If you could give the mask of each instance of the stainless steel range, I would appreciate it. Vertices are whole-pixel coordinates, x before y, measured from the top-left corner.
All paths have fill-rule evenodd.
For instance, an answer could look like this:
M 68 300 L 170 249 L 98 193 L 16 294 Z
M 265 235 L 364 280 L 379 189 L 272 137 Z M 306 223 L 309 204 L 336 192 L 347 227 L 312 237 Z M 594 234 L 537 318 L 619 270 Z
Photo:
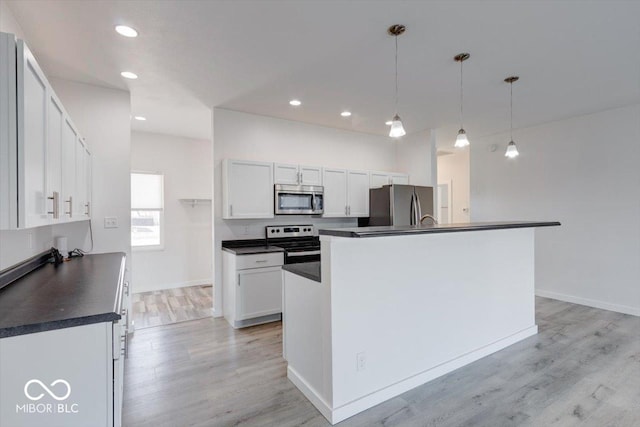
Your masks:
M 284 264 L 289 264 L 316 261 L 320 261 L 320 243 L 319 239 L 315 234 L 315 230 L 313 225 L 287 225 L 283 226 L 266 226 L 266 240 L 267 246 L 271 245 L 283 248 L 285 252 Z

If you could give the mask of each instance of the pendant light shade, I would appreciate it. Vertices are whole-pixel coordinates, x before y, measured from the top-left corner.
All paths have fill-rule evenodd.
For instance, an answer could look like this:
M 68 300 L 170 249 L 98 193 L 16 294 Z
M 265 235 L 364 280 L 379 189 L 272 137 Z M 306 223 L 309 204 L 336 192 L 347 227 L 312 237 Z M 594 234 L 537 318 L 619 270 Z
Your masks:
M 400 137 L 406 135 L 406 133 L 399 115 L 396 114 L 393 118 L 389 134 L 390 137 Z
M 388 28 L 388 34 L 389 34 L 395 37 L 395 114 L 392 120 L 389 136 L 396 138 L 403 136 L 407 133 L 406 132 L 397 111 L 398 109 L 398 40 L 398 36 L 404 33 L 406 29 L 405 26 L 396 24 Z
M 519 153 L 515 144 L 514 141 L 510 141 L 508 145 L 505 153 L 505 157 L 512 158 L 516 158 L 519 154 Z
M 462 148 L 468 146 L 469 142 L 465 131 L 461 128 L 458 133 L 454 147 L 458 148 Z
M 460 63 L 460 125 L 461 123 L 460 129 L 458 133 L 454 147 L 459 148 L 463 148 L 469 145 L 469 141 L 467 137 L 466 132 L 463 127 L 463 62 L 471 57 L 469 53 L 461 53 L 454 57 L 455 61 Z
M 505 79 L 504 81 L 510 84 L 510 141 L 508 145 L 505 153 L 505 157 L 512 159 L 519 155 L 515 142 L 513 140 L 512 129 L 513 131 L 513 83 L 519 80 L 519 76 L 512 76 Z

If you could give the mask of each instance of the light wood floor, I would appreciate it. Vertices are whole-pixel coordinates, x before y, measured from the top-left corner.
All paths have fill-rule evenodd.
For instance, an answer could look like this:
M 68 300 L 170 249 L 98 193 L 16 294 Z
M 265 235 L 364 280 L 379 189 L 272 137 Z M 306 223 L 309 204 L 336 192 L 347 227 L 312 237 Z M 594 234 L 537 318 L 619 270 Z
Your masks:
M 469 426 L 478 427 L 523 426 L 540 427 L 555 426 L 640 427 L 640 318 L 547 299 L 537 298 L 537 321 L 539 334 L 390 400 L 342 422 L 339 426 Z M 129 427 L 162 426 L 329 426 L 327 421 L 286 378 L 286 364 L 281 357 L 281 324 L 275 323 L 234 331 L 224 320 L 210 318 L 137 331 L 132 339 L 125 377 L 124 425 Z
M 132 294 L 132 310 L 135 329 L 139 329 L 211 317 L 213 304 L 212 285 L 200 285 L 194 286 Z

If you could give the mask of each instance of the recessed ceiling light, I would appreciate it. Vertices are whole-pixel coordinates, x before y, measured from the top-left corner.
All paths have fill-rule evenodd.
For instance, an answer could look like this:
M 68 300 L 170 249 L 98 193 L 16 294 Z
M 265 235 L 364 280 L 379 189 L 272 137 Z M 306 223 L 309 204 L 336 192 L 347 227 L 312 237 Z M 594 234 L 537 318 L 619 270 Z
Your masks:
M 289 100 L 289 104 L 293 106 L 299 106 L 301 105 L 301 101 L 296 99 L 294 99 L 290 101 Z
M 121 72 L 121 76 L 128 79 L 137 79 L 138 77 L 135 73 L 127 71 L 123 71 L 125 72 Z
M 138 32 L 133 28 L 125 25 L 119 25 L 115 27 L 115 31 L 119 33 L 120 35 L 131 38 L 136 37 L 138 36 Z
M 384 125 L 391 126 L 393 122 L 392 121 L 388 121 L 384 123 L 386 124 Z
M 134 116 L 134 119 L 140 121 L 145 121 L 147 120 L 146 117 L 142 116 Z
M 352 113 L 348 111 L 344 111 L 340 113 L 342 117 L 347 117 L 351 116 Z

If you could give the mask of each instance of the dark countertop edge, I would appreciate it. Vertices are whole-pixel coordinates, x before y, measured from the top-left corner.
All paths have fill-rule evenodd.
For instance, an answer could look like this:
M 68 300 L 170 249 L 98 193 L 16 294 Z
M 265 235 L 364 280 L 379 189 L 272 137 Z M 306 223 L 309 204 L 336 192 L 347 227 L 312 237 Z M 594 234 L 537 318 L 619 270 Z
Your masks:
M 253 254 L 270 253 L 275 253 L 284 252 L 283 248 L 278 247 L 274 246 L 264 247 L 238 247 L 236 248 L 222 247 L 222 250 L 234 254 L 249 255 Z
M 416 229 L 409 228 L 401 230 L 371 230 L 355 231 L 351 229 L 342 230 L 338 229 L 319 230 L 319 234 L 340 237 L 356 238 L 379 237 L 399 235 L 416 234 L 441 233 L 457 232 L 478 231 L 506 229 L 560 226 L 560 222 L 554 221 L 552 222 L 533 222 L 511 223 L 494 223 L 471 225 L 465 225 L 446 227 L 428 227 Z
M 282 266 L 282 270 L 301 276 L 316 282 L 321 283 L 321 274 L 316 274 L 310 271 L 315 268 L 305 268 L 305 264 L 307 267 L 312 264 L 320 264 L 320 261 L 315 261 L 317 262 L 286 264 Z
M 114 312 L 106 313 L 82 317 L 62 320 L 51 321 L 32 324 L 9 327 L 0 329 L 0 338 L 4 338 L 30 334 L 35 333 L 61 329 L 72 327 L 105 322 L 111 322 L 119 320 L 121 316 Z

